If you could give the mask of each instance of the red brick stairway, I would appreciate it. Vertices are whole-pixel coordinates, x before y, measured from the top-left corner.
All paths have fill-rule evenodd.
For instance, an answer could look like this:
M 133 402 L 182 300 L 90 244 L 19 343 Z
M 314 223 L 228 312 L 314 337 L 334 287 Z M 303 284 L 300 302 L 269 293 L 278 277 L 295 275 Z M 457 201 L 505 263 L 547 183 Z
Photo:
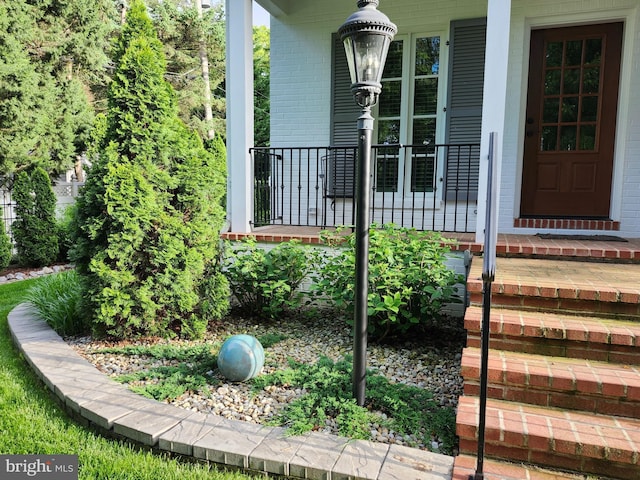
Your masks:
M 566 260 L 516 257 L 498 259 L 492 294 L 488 395 L 485 437 L 485 480 L 585 478 L 640 479 L 640 263 L 587 262 Z M 482 300 L 481 259 L 475 258 L 468 280 L 471 303 L 465 317 L 468 338 L 462 361 L 462 373 L 465 382 L 464 393 L 459 402 L 457 424 L 461 454 L 456 460 L 454 480 L 465 480 L 474 472 L 478 433 L 481 304 Z M 542 471 L 540 467 L 572 472 L 568 473 Z

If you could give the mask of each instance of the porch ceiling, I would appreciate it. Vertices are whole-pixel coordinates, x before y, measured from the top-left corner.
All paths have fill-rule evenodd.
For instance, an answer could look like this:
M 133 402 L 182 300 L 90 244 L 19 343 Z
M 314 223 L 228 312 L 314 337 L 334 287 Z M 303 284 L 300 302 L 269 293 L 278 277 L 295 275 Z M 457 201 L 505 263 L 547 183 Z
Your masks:
M 294 8 L 295 0 L 256 0 L 256 4 L 257 3 L 273 16 L 276 17 L 285 16 L 293 12 Z

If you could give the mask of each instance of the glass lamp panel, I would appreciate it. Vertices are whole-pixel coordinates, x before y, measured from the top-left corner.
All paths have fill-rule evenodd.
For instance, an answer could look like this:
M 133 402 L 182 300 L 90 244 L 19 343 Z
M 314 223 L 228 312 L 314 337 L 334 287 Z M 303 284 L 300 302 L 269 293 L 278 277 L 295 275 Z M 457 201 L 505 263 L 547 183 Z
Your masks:
M 354 36 L 354 57 L 356 69 L 357 82 L 368 83 L 380 83 L 382 72 L 384 67 L 383 62 L 383 55 L 387 52 L 389 42 L 387 36 L 365 32 Z
M 352 37 L 346 37 L 343 42 L 347 59 L 350 75 L 352 84 L 357 82 L 356 76 L 355 55 L 354 46 L 353 42 Z

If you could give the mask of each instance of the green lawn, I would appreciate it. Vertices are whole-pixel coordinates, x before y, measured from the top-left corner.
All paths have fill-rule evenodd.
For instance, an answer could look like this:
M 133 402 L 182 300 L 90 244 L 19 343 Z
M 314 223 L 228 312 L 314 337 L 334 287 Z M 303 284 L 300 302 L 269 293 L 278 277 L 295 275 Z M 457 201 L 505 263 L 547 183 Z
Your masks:
M 0 285 L 0 453 L 5 454 L 75 454 L 79 455 L 79 479 L 132 480 L 137 479 L 160 480 L 167 479 L 184 480 L 197 479 L 230 480 L 242 480 L 264 478 L 235 472 L 226 472 L 204 464 L 194 463 L 144 451 L 124 442 L 109 440 L 89 429 L 83 428 L 70 419 L 57 405 L 49 391 L 30 369 L 13 344 L 8 330 L 7 315 L 15 305 L 21 302 L 25 292 L 36 280 L 29 280 Z

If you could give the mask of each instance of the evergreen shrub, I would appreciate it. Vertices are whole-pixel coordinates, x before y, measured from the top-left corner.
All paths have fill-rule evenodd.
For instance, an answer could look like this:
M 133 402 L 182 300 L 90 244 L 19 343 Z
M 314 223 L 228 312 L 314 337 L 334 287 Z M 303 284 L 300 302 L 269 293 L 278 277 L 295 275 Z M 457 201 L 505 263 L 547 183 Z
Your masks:
M 5 224 L 1 217 L 0 219 L 0 270 L 4 269 L 10 264 L 12 257 L 12 244 L 10 238 L 5 229 Z
M 17 172 L 13 186 L 12 197 L 16 204 L 15 210 L 16 218 L 12 225 L 12 231 L 17 251 L 18 263 L 24 266 L 35 267 L 45 266 L 55 262 L 58 256 L 59 249 L 55 211 L 56 205 L 56 198 L 51 186 L 51 182 L 47 173 L 40 167 L 36 167 L 30 175 L 25 171 Z
M 120 337 L 147 335 L 201 337 L 209 321 L 220 317 L 228 307 L 228 290 L 220 268 L 219 234 L 225 216 L 220 202 L 225 188 L 225 177 L 218 167 L 223 160 L 205 149 L 199 137 L 178 119 L 174 90 L 165 80 L 166 66 L 161 44 L 157 37 L 142 0 L 134 0 L 131 4 L 119 39 L 114 47 L 116 68 L 110 85 L 107 118 L 99 127 L 104 133 L 94 150 L 97 154 L 78 201 L 71 256 L 83 280 L 85 307 L 91 314 L 95 330 Z

